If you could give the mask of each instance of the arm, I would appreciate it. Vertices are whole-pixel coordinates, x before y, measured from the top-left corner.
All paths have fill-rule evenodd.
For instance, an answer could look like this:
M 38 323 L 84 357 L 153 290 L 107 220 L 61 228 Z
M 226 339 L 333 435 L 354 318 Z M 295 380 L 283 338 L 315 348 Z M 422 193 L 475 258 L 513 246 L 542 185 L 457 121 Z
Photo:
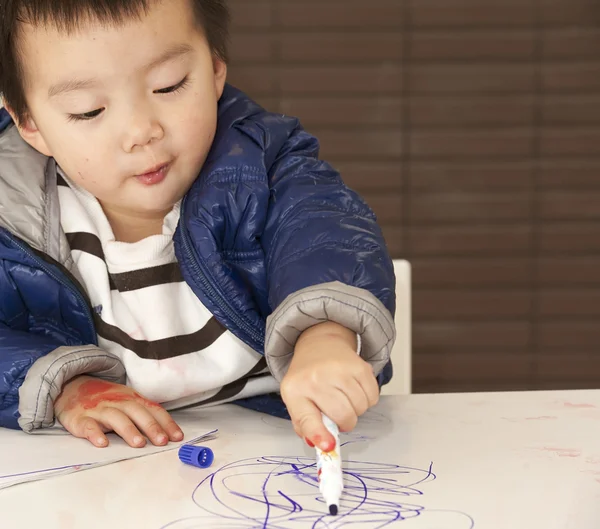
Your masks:
M 4 323 L 0 321 L 0 426 L 9 428 L 18 429 L 19 409 L 19 390 L 23 383 L 26 374 L 36 360 L 59 346 L 51 340 L 11 329 Z
M 261 239 L 266 257 L 270 307 L 273 311 L 267 322 L 265 350 L 270 368 L 275 377 L 281 380 L 289 367 L 296 343 L 301 334 L 309 328 L 325 321 L 334 321 L 361 336 L 361 357 L 371 364 L 376 375 L 386 366 L 395 337 L 393 318 L 395 307 L 395 280 L 391 258 L 388 254 L 383 236 L 372 211 L 357 194 L 345 186 L 339 174 L 328 164 L 318 160 L 318 141 L 303 130 L 295 120 L 277 116 L 286 132 L 286 137 L 278 142 L 273 138 L 267 156 L 271 196 L 268 220 Z
M 27 432 L 52 426 L 54 422 L 54 411 L 53 406 L 65 383 L 80 374 L 87 373 L 115 382 L 124 381 L 124 368 L 118 358 L 94 346 L 68 347 L 62 346 L 50 337 L 35 334 L 11 328 L 5 323 L 0 322 L 0 426 L 16 429 L 20 428 Z

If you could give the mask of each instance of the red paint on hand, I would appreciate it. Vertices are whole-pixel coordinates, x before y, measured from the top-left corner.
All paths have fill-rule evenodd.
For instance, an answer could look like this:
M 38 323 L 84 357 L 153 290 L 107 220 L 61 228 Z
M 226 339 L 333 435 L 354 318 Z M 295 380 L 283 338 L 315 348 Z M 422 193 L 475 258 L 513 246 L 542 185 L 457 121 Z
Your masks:
M 160 405 L 143 397 L 137 392 L 122 391 L 120 386 L 101 380 L 90 380 L 83 383 L 78 389 L 78 393 L 76 397 L 71 397 L 66 405 L 66 409 L 71 409 L 80 404 L 86 410 L 93 409 L 103 402 L 118 402 L 135 401 L 147 407 L 155 408 L 159 408 Z
M 89 380 L 83 383 L 78 389 L 80 396 L 86 396 L 100 393 L 109 391 L 115 389 L 115 384 L 98 379 L 92 379 L 94 380 Z
M 305 438 L 305 441 L 308 446 L 312 448 L 314 448 L 315 445 L 309 440 L 311 439 Z
M 137 401 L 142 403 L 144 406 L 152 408 L 161 408 L 160 404 L 145 398 L 136 392 L 134 392 L 134 396 L 135 396 Z
M 118 392 L 105 392 L 98 394 L 94 395 L 82 396 L 79 401 L 79 403 L 83 408 L 87 410 L 92 409 L 96 407 L 103 402 L 120 402 L 136 400 L 131 394 Z

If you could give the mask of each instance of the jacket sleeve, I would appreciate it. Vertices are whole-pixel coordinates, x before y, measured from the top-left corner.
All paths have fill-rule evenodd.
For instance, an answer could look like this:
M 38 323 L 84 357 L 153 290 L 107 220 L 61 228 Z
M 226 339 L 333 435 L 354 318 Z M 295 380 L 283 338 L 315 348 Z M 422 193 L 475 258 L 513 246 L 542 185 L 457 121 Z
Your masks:
M 119 358 L 93 345 L 78 345 L 73 338 L 68 344 L 63 333 L 53 321 L 59 319 L 61 307 L 53 304 L 63 296 L 61 290 L 49 288 L 43 290 L 44 296 L 39 298 L 39 303 L 55 307 L 57 314 L 46 316 L 44 325 L 40 325 L 40 318 L 31 317 L 26 295 L 19 287 L 22 275 L 35 288 L 41 288 L 40 274 L 31 279 L 35 272 L 23 265 L 0 258 L 0 426 L 29 432 L 54 425 L 54 402 L 62 390 L 64 383 L 80 374 L 89 374 L 117 382 L 125 381 L 125 370 Z
M 395 339 L 395 280 L 392 261 L 388 253 L 384 239 L 373 212 L 361 197 L 344 184 L 340 175 L 331 165 L 318 159 L 319 144 L 316 138 L 304 131 L 297 121 L 283 116 L 271 116 L 269 120 L 280 119 L 282 127 L 286 132 L 284 140 L 271 137 L 267 152 L 270 198 L 267 222 L 261 241 L 265 253 L 271 314 L 267 321 L 265 351 L 271 372 L 280 381 L 288 368 L 296 341 L 304 330 L 322 321 L 334 321 L 356 332 L 360 338 L 362 357 L 371 363 L 377 375 L 388 364 L 391 348 Z
M 92 345 L 80 346 L 65 346 L 46 336 L 13 329 L 0 321 L 0 426 L 15 429 L 21 429 L 29 433 L 35 430 L 54 426 L 54 402 L 62 390 L 63 385 L 69 380 L 80 374 L 86 374 L 121 383 L 125 381 L 125 370 L 119 358 Z
M 11 329 L 4 323 L 0 322 L 0 427 L 18 428 L 19 410 L 19 390 L 24 380 L 26 374 L 35 361 L 59 346 L 59 344 L 50 339 Z

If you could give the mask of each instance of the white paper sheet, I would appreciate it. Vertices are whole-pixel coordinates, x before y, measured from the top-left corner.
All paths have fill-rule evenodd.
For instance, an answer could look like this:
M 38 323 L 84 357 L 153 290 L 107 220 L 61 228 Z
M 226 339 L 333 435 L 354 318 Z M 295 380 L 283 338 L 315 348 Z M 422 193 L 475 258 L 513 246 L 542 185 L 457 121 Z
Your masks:
M 600 519 L 600 391 L 573 391 L 490 394 L 414 395 L 407 397 L 383 397 L 378 405 L 361 417 L 355 430 L 340 435 L 345 487 L 338 517 L 329 517 L 318 486 L 315 452 L 296 436 L 290 422 L 229 405 L 206 409 L 198 408 L 173 413 L 179 424 L 204 425 L 219 429 L 219 438 L 206 443 L 216 455 L 211 468 L 199 469 L 180 463 L 174 451 L 126 461 L 83 472 L 0 491 L 0 527 L 14 529 L 104 529 L 109 528 L 180 529 L 251 528 L 280 529 L 327 528 L 378 529 L 384 527 L 408 529 L 599 529 Z
M 90 469 L 128 459 L 136 458 L 179 448 L 182 444 L 199 442 L 215 435 L 217 431 L 190 419 L 179 423 L 185 434 L 183 441 L 158 447 L 148 443 L 144 448 L 131 448 L 120 438 L 114 434 L 108 434 L 109 446 L 105 448 L 97 448 L 84 439 L 75 438 L 63 430 L 48 430 L 47 434 L 28 435 L 22 432 L 0 428 L 0 489 L 27 482 L 51 478 L 57 476 Z

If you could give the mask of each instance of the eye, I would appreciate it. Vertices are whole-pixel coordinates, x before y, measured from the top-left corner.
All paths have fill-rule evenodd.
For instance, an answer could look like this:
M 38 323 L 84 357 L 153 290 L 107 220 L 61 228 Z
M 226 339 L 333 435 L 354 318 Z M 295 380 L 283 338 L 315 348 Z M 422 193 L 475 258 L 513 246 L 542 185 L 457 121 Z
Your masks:
M 69 114 L 67 118 L 71 121 L 88 121 L 94 119 L 102 113 L 104 109 L 100 108 L 102 109 L 97 109 L 92 111 L 80 114 Z
M 155 92 L 153 93 L 160 94 L 166 94 L 175 93 L 183 89 L 184 89 L 188 82 L 188 78 L 187 75 L 184 79 L 175 85 L 165 88 L 153 91 Z

